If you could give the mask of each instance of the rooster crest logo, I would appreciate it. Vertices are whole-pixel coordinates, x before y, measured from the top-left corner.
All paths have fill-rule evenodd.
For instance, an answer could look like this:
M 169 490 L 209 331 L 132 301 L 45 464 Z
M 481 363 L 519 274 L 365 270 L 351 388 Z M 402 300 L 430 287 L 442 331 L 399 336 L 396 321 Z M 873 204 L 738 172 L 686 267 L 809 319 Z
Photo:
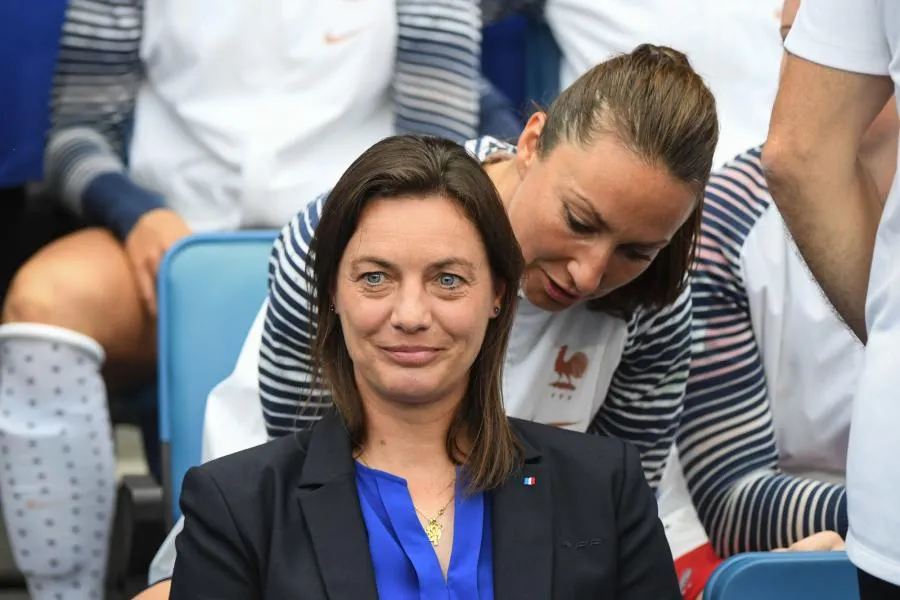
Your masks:
M 588 358 L 583 352 L 574 352 L 566 359 L 566 353 L 568 350 L 568 345 L 562 345 L 560 348 L 554 364 L 554 370 L 557 375 L 557 380 L 549 384 L 552 387 L 568 390 L 574 390 L 576 389 L 573 379 L 580 379 L 586 371 L 588 364 Z

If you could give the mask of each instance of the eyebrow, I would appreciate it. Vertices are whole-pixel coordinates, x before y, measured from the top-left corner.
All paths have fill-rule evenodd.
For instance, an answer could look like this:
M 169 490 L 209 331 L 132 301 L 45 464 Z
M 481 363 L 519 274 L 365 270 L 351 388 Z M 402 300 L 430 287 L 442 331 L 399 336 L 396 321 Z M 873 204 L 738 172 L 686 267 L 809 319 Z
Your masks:
M 384 269 L 391 270 L 395 268 L 395 265 L 389 261 L 373 256 L 362 256 L 355 259 L 351 264 L 354 269 L 365 263 L 372 264 Z
M 589 214 L 588 215 L 594 226 L 601 230 L 615 231 L 587 198 L 575 190 L 569 190 L 569 193 L 582 204 Z M 671 242 L 668 238 L 663 240 L 647 242 L 634 242 L 621 245 L 625 247 L 635 249 L 641 249 L 654 250 L 665 246 Z
M 465 268 L 474 271 L 475 267 L 473 263 L 463 258 L 447 258 L 435 262 L 428 265 L 429 269 L 436 270 L 444 269 L 455 266 Z M 381 268 L 388 270 L 396 270 L 397 266 L 389 261 L 385 259 L 374 256 L 362 256 L 355 259 L 351 264 L 352 268 L 357 268 L 362 264 L 366 263 L 373 264 Z

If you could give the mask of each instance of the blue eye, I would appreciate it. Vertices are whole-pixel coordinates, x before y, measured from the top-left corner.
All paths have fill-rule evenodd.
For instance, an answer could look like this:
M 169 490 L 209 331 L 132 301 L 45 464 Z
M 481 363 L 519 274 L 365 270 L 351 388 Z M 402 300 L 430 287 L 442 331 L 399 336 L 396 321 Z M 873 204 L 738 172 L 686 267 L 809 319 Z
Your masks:
M 440 285 L 447 288 L 452 288 L 456 287 L 461 284 L 462 280 L 459 276 L 453 274 L 447 273 L 442 273 L 438 278 Z
M 380 272 L 371 272 L 369 273 L 365 273 L 362 277 L 363 281 L 368 285 L 373 286 L 381 285 L 384 281 L 384 273 Z

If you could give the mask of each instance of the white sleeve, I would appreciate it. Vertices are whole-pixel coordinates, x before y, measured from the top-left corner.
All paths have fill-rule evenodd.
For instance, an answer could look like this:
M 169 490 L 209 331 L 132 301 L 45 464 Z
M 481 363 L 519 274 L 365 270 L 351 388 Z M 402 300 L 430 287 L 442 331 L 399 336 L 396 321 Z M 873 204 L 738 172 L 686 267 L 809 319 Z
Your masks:
M 881 6 L 884 1 L 892 2 L 897 0 L 810 0 L 802 3 L 785 45 L 786 49 L 793 54 L 812 62 L 833 68 L 851 72 L 875 75 L 888 75 L 891 56 L 885 25 L 886 10 Z
M 208 397 L 205 414 L 203 432 L 202 461 L 206 462 L 235 452 L 256 446 L 268 441 L 259 395 L 258 366 L 262 332 L 268 305 L 267 300 L 262 306 L 255 319 L 246 338 L 233 372 L 213 389 Z

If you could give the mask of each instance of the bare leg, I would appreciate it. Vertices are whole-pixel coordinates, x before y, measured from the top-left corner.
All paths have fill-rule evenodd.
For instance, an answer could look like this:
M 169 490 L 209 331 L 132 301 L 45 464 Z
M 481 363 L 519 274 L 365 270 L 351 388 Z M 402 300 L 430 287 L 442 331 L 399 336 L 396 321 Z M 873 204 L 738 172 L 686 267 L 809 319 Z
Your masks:
M 133 600 L 168 600 L 171 586 L 170 580 L 164 580 L 146 589 L 136 596 L 135 596 Z
M 103 372 L 116 385 L 123 385 L 131 378 L 153 375 L 155 325 L 143 311 L 128 261 L 120 243 L 104 230 L 92 229 L 75 233 L 46 246 L 19 270 L 6 297 L 0 329 L 0 494 L 16 561 L 28 580 L 30 595 L 35 600 L 102 598 L 115 488 L 113 450 Z

